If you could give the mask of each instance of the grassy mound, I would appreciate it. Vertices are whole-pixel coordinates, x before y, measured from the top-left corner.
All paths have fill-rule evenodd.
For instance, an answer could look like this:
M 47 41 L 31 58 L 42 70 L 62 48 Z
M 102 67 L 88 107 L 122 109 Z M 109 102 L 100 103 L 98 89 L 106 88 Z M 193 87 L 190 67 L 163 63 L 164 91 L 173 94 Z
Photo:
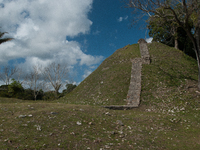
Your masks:
M 192 149 L 200 149 L 200 138 L 199 134 L 200 130 L 200 99 L 197 90 L 197 66 L 196 61 L 179 51 L 159 43 L 148 44 L 151 57 L 151 65 L 143 65 L 142 74 L 142 82 L 141 103 L 140 107 L 132 110 L 111 110 L 96 106 L 90 105 L 125 104 L 124 100 L 127 94 L 129 85 L 131 68 L 130 58 L 140 57 L 138 44 L 130 45 L 118 50 L 111 56 L 107 59 L 71 93 L 64 98 L 57 101 L 46 102 L 44 101 L 25 101 L 21 100 L 0 98 L 0 149 L 55 149 L 59 150 L 72 149 L 123 149 L 148 149 L 152 150 L 169 149 L 179 149 L 183 150 Z M 82 104 L 90 104 L 88 105 L 80 105 Z
M 131 61 L 130 60 L 140 56 L 139 46 L 138 44 L 135 44 L 131 45 L 127 45 L 126 47 L 119 49 L 112 55 L 108 58 L 91 74 L 72 92 L 65 97 L 64 100 L 65 102 L 73 104 L 79 104 L 100 105 L 115 105 L 113 104 L 120 105 L 125 104 L 127 103 L 123 100 L 126 99 L 126 98 L 130 82 L 131 65 Z
M 142 86 L 141 101 L 141 105 L 153 106 L 156 107 L 162 105 L 164 100 L 171 102 L 180 103 L 179 99 L 190 99 L 192 100 L 196 95 L 196 99 L 199 94 L 195 93 L 197 81 L 197 76 L 198 72 L 196 60 L 186 55 L 180 51 L 162 44 L 160 43 L 153 43 L 148 45 L 151 58 L 151 65 L 143 65 L 142 74 Z M 125 105 L 126 103 L 125 99 L 127 95 L 130 82 L 131 64 L 130 60 L 140 56 L 139 45 L 137 44 L 133 44 L 117 50 L 114 54 L 109 57 L 89 76 L 71 93 L 64 97 L 63 101 L 70 104 L 107 105 Z

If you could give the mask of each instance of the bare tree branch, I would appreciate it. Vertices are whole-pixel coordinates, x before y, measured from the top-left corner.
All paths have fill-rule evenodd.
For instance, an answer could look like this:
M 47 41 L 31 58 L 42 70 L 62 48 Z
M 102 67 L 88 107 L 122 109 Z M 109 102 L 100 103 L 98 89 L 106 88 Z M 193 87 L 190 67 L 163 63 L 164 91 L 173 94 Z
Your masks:
M 2 67 L 1 70 L 0 75 L 0 79 L 6 84 L 4 85 L 9 85 L 9 83 L 11 79 L 12 76 L 17 72 L 18 72 L 18 68 L 14 66 L 7 65 L 7 66 Z
M 41 70 L 41 66 L 37 65 L 38 66 L 33 66 L 33 71 L 29 73 L 26 77 L 26 83 L 31 90 L 33 90 L 33 94 L 35 99 L 36 100 L 39 93 L 39 90 L 44 88 L 45 84 L 44 83 L 44 79 L 43 81 Z
M 55 95 L 57 99 L 58 97 L 59 89 L 63 86 L 64 82 L 64 80 L 69 79 L 68 71 L 69 72 L 67 65 L 63 65 L 54 63 L 51 64 L 50 64 L 46 67 L 43 69 L 43 73 L 46 80 L 46 81 L 50 82 L 55 91 Z

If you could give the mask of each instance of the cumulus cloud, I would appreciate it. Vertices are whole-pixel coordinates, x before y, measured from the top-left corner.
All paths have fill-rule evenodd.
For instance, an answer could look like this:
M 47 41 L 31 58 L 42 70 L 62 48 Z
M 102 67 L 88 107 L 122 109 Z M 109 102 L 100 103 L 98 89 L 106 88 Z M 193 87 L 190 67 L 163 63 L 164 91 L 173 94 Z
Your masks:
M 1 14 L 0 17 L 0 21 L 1 31 L 9 32 L 9 35 L 15 39 L 11 41 L 3 44 L 0 47 L 0 65 L 4 64 L 10 60 L 22 58 L 26 61 L 19 65 L 25 68 L 29 68 L 30 66 L 40 64 L 44 66 L 52 62 L 66 63 L 70 65 L 75 65 L 75 64 L 91 66 L 100 62 L 104 58 L 101 56 L 94 56 L 86 54 L 81 50 L 81 46 L 78 42 L 74 41 L 67 41 L 65 37 L 73 37 L 78 36 L 81 34 L 87 34 L 90 32 L 90 28 L 92 24 L 92 21 L 88 19 L 88 14 L 91 10 L 93 0 L 34 0 L 0 0 L 0 10 Z
M 147 43 L 151 43 L 153 39 L 154 38 L 147 38 L 146 41 Z

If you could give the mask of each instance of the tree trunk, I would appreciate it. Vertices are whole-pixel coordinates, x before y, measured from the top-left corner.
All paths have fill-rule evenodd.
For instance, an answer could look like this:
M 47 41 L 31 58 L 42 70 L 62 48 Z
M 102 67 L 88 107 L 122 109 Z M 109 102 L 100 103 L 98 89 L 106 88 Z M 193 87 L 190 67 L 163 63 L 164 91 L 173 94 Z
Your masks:
M 200 46 L 197 46 L 197 43 L 195 42 L 196 43 L 195 50 L 196 56 L 198 67 L 198 89 L 200 92 Z
M 36 99 L 37 95 L 35 93 L 34 98 L 36 102 Z
M 199 45 L 198 47 L 196 42 L 195 50 L 196 56 L 198 67 L 198 89 L 200 92 L 200 47 Z
M 200 62 L 198 58 L 198 89 L 200 92 Z
M 55 92 L 55 98 L 58 99 L 58 92 L 59 94 L 58 90 L 60 89 L 56 89 Z
M 196 31 L 196 33 L 194 37 L 191 32 L 190 31 L 190 30 L 185 29 L 187 30 L 185 30 L 188 36 L 192 42 L 194 47 L 194 49 L 196 56 L 198 67 L 198 89 L 200 92 L 200 28 L 197 28 Z
M 178 39 L 176 37 L 175 39 L 174 43 L 175 41 L 175 46 L 173 46 L 177 49 L 179 49 L 178 46 Z
M 178 47 L 178 36 L 177 27 L 176 26 L 172 26 L 171 31 L 172 36 L 173 34 L 174 40 L 174 46 L 176 49 L 180 49 Z
M 195 51 L 197 60 L 198 68 L 198 89 L 200 92 L 200 49 L 196 47 Z
M 34 96 L 35 102 L 37 100 L 37 96 L 38 94 L 36 90 L 34 90 Z
M 198 67 L 198 89 L 200 92 L 200 29 L 198 26 L 196 29 L 196 37 L 195 41 L 196 39 L 195 43 L 196 47 L 195 45 L 197 59 Z M 199 17 L 200 19 L 200 16 Z M 199 21 L 200 23 L 200 20 Z
M 54 86 L 55 90 L 55 96 L 57 100 L 58 98 L 59 90 L 61 86 L 61 84 L 56 84 L 55 88 Z

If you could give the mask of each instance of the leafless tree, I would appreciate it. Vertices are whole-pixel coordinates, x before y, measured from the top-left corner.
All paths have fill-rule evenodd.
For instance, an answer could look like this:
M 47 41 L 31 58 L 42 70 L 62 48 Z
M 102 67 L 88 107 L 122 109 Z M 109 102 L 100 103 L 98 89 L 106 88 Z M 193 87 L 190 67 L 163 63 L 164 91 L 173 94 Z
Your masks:
M 44 78 L 45 78 L 47 82 L 49 82 L 54 89 L 55 91 L 55 97 L 58 98 L 59 89 L 62 87 L 65 81 L 63 81 L 69 78 L 68 72 L 69 73 L 68 67 L 67 65 L 63 65 L 54 63 L 49 64 L 47 67 L 44 68 L 42 72 L 43 72 Z
M 37 66 L 33 66 L 33 71 L 29 73 L 26 77 L 25 82 L 26 80 L 26 85 L 28 85 L 29 89 L 33 90 L 34 99 L 36 100 L 38 95 L 40 91 L 40 89 L 43 89 L 44 85 L 45 87 L 44 82 L 42 77 L 41 68 L 39 65 L 35 65 Z
M 16 74 L 15 73 L 14 77 L 17 81 L 19 83 L 22 85 L 23 85 L 25 80 L 26 76 L 23 71 L 22 68 L 18 67 Z
M 2 66 L 0 73 L 0 78 L 4 83 L 5 81 L 5 85 L 9 85 L 9 83 L 11 79 L 11 78 L 18 70 L 18 68 L 14 66 L 8 65 L 3 67 Z
M 199 75 L 198 80 L 198 87 L 200 91 L 200 0 L 124 0 L 126 4 L 126 7 L 133 8 L 134 12 L 138 12 L 139 11 L 141 15 L 140 14 L 141 19 L 144 15 L 150 16 L 151 17 L 152 16 L 164 19 L 167 21 L 175 22 L 181 27 L 184 29 L 191 41 L 192 41 L 197 60 L 199 72 L 198 75 Z M 193 24 L 193 28 L 191 30 L 191 24 Z M 167 10 L 170 13 L 166 13 Z

